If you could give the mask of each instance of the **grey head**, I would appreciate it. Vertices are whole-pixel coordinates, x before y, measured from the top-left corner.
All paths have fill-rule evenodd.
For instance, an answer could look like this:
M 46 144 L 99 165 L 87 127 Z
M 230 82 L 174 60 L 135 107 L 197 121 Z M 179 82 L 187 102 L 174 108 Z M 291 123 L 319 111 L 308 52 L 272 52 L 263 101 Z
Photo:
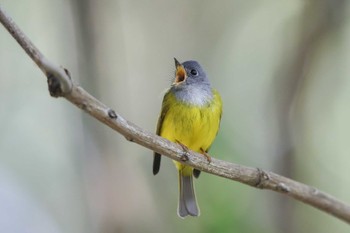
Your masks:
M 197 61 L 190 60 L 182 63 L 178 62 L 176 58 L 174 58 L 176 67 L 175 76 L 170 90 L 174 93 L 177 99 L 185 103 L 193 105 L 202 106 L 206 105 L 212 100 L 213 96 L 211 86 L 208 78 L 205 72 L 201 66 Z

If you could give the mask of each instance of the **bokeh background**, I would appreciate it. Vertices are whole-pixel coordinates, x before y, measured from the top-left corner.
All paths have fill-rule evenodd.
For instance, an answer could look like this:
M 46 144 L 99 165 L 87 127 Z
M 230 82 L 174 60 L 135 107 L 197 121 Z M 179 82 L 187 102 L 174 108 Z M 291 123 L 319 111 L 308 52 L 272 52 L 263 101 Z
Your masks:
M 269 170 L 319 188 L 350 204 L 350 149 L 350 3 L 345 0 L 246 1 L 242 0 L 200 1 L 188 1 L 70 0 L 2 0 L 1 5 L 48 58 L 68 69 L 74 79 L 92 94 L 126 118 L 147 130 L 154 131 L 164 90 L 168 87 L 174 71 L 173 56 L 181 61 L 197 59 L 205 68 L 213 84 L 221 93 L 224 103 L 224 113 L 219 134 L 211 150 L 213 156 L 228 161 Z M 263 191 L 204 173 L 195 183 L 201 211 L 200 218 L 179 219 L 176 214 L 178 189 L 176 172 L 171 161 L 164 158 L 159 176 L 153 176 L 151 151 L 130 142 L 84 113 L 63 99 L 54 99 L 49 96 L 45 77 L 14 40 L 1 25 L 0 35 L 0 232 L 66 233 L 183 232 L 255 232 L 264 233 L 349 232 L 350 228 L 347 224 L 313 208 L 270 191 Z

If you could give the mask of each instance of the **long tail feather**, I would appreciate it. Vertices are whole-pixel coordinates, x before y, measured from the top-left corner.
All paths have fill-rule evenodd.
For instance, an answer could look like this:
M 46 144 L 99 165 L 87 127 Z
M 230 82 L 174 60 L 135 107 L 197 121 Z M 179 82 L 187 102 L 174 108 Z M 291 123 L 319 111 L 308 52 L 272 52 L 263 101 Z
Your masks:
M 178 215 L 183 218 L 189 215 L 192 216 L 199 216 L 200 212 L 197 204 L 193 183 L 193 178 L 192 174 L 184 176 L 182 171 L 180 169 L 179 174 L 179 188 L 180 192 L 178 208 Z

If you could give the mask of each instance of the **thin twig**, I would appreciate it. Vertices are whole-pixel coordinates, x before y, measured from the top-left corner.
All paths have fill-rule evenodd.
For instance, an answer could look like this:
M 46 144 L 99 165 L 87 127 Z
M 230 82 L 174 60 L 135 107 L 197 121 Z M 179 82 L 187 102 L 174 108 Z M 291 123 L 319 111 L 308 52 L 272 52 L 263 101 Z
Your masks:
M 287 195 L 321 210 L 338 218 L 350 224 L 350 206 L 338 200 L 332 196 L 315 188 L 274 173 L 255 168 L 240 165 L 212 158 L 210 164 L 201 154 L 190 151 L 186 152 L 189 159 L 185 162 L 181 160 L 182 156 L 184 152 L 182 147 L 150 132 L 144 130 L 138 126 L 126 120 L 119 114 L 102 103 L 72 81 L 67 70 L 53 63 L 46 59 L 14 22 L 0 7 L 0 21 L 26 52 L 45 74 L 48 78 L 49 90 L 51 95 L 57 97 L 62 96 L 72 103 L 103 123 L 121 134 L 128 140 L 136 143 L 154 151 L 203 171 L 261 189 L 267 189 Z

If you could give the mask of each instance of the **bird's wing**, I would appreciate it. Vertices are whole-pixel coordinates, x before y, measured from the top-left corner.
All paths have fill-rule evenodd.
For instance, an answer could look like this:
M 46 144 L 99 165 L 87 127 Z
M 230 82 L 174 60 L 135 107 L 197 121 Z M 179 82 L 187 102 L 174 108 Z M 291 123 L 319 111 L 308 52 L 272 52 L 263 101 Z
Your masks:
M 216 136 L 220 128 L 220 125 L 223 111 L 222 108 L 222 100 L 220 95 L 218 91 L 214 89 L 213 89 L 214 101 L 218 103 L 214 105 L 217 106 L 219 115 L 219 126 L 217 130 L 216 134 Z M 209 148 L 208 149 L 209 151 Z
M 156 133 L 158 135 L 160 135 L 162 127 L 163 122 L 166 115 L 169 109 L 169 105 L 167 100 L 170 96 L 170 89 L 169 89 L 164 96 L 162 104 L 161 112 L 158 118 Z M 161 161 L 161 154 L 154 152 L 153 169 L 153 174 L 155 175 L 159 172 Z

